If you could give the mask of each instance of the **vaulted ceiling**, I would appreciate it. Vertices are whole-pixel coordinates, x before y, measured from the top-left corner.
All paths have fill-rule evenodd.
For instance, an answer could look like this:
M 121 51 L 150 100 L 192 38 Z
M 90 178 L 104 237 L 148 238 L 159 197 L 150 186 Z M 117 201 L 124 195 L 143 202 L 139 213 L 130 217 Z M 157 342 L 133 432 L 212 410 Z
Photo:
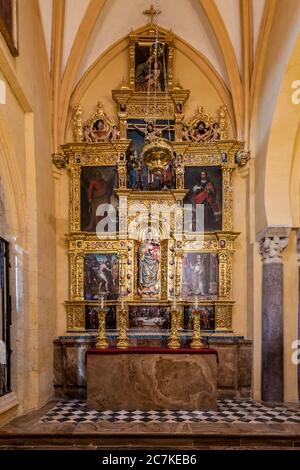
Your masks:
M 155 3 L 161 11 L 158 19 L 159 24 L 174 31 L 209 60 L 227 84 L 228 77 L 222 51 L 222 43 L 220 46 L 215 30 L 225 25 L 226 31 L 233 48 L 239 71 L 242 72 L 242 41 L 240 0 L 209 0 L 204 2 L 197 0 L 161 0 Z M 64 72 L 69 59 L 77 35 L 81 33 L 80 28 L 89 7 L 95 11 L 94 20 L 89 23 L 90 30 L 83 32 L 89 36 L 76 78 L 77 82 L 91 64 L 111 45 L 134 29 L 146 23 L 147 19 L 143 12 L 149 8 L 151 0 L 131 0 L 127 2 L 123 0 L 96 1 L 84 0 L 57 0 L 65 4 L 64 9 L 62 53 L 62 62 L 61 71 Z M 39 0 L 41 14 L 46 42 L 49 64 L 51 64 L 52 42 L 52 21 L 56 0 Z M 253 38 L 253 51 L 255 52 L 264 8 L 265 0 L 253 0 L 252 18 L 250 18 Z M 214 14 L 208 19 L 206 11 L 207 7 Z M 216 12 L 207 4 L 210 2 L 215 4 Z M 96 4 L 101 6 L 96 9 Z
M 278 63 L 270 64 L 270 74 L 273 66 L 277 76 L 277 92 L 296 36 L 300 28 L 300 0 L 153 0 L 154 8 L 161 10 L 158 20 L 159 25 L 171 29 L 183 40 L 202 55 L 221 79 L 231 96 L 236 124 L 236 137 L 249 141 L 251 114 L 255 106 L 255 100 L 263 78 L 263 72 L 272 44 L 278 40 L 274 24 L 281 35 L 278 53 Z M 104 52 L 135 29 L 146 24 L 149 20 L 143 12 L 149 8 L 152 2 L 147 0 L 38 0 L 40 8 L 51 79 L 54 123 L 53 128 L 53 145 L 56 149 L 64 138 L 66 118 L 72 93 L 86 72 Z M 269 93 L 274 93 L 274 84 L 269 84 Z

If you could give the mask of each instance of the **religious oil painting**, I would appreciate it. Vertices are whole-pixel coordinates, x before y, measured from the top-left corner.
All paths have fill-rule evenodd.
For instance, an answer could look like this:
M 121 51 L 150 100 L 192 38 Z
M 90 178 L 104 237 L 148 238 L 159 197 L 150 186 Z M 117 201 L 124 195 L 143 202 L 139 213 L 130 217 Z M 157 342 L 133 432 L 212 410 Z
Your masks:
M 81 174 L 81 230 L 87 232 L 96 232 L 97 226 L 98 223 L 105 218 L 107 219 L 108 213 L 104 205 L 103 211 L 99 213 L 100 209 L 99 206 L 106 204 L 111 204 L 117 209 L 117 198 L 114 193 L 114 189 L 117 188 L 117 172 L 116 167 L 112 166 L 100 167 L 88 166 L 90 167 L 83 167 Z M 108 225 L 104 224 L 103 231 L 108 231 Z M 115 213 L 110 216 L 115 219 L 116 217 Z M 116 220 L 114 220 L 114 224 L 116 224 Z
M 84 298 L 87 300 L 96 300 L 100 299 L 102 295 L 105 295 L 107 300 L 113 300 L 117 299 L 119 288 L 119 265 L 117 253 L 90 253 L 85 255 L 84 262 Z
M 165 307 L 153 306 L 131 306 L 129 309 L 129 328 L 139 330 L 151 330 L 153 331 L 166 330 L 170 328 L 170 313 L 169 308 Z
M 218 261 L 216 253 L 185 253 L 183 260 L 182 279 L 182 294 L 183 298 L 195 298 L 196 296 L 199 298 L 216 298 L 218 294 Z
M 110 127 L 104 120 L 100 118 L 95 121 L 92 126 L 91 133 L 91 137 L 93 142 L 101 142 L 107 140 L 109 136 L 111 131 Z
M 204 306 L 200 305 L 202 306 L 198 306 L 198 310 L 200 310 L 200 324 L 201 330 L 215 330 L 215 310 L 214 306 Z M 184 306 L 184 330 L 193 330 L 193 312 L 195 308 L 194 306 Z
M 189 222 L 190 226 L 189 231 L 196 231 L 196 209 L 197 205 L 201 204 L 203 205 L 204 219 L 204 231 L 217 231 L 222 229 L 222 171 L 220 167 L 186 167 L 184 180 L 185 182 L 185 188 L 189 190 L 183 202 L 192 206 L 192 216 Z
M 99 310 L 99 306 L 95 305 L 96 306 L 86 306 L 85 309 L 85 329 L 90 330 L 98 330 L 99 326 L 99 319 L 98 314 Z M 110 330 L 116 329 L 116 307 L 114 306 L 108 306 L 107 309 L 105 327 Z
M 165 91 L 167 80 L 167 46 L 162 43 L 153 43 L 146 45 L 136 44 L 135 55 L 135 87 L 136 91 L 145 92 L 160 92 Z

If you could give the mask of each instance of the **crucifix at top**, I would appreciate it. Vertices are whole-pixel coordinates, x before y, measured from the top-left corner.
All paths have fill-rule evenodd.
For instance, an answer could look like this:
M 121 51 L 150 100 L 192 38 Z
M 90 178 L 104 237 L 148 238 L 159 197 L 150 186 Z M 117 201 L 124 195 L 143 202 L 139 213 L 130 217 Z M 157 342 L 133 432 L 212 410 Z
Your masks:
M 154 8 L 153 4 L 151 4 L 150 8 L 146 9 L 148 10 L 143 11 L 143 14 L 149 16 L 150 18 L 150 23 L 153 24 L 153 19 L 159 15 L 160 13 L 161 15 L 161 11 Z

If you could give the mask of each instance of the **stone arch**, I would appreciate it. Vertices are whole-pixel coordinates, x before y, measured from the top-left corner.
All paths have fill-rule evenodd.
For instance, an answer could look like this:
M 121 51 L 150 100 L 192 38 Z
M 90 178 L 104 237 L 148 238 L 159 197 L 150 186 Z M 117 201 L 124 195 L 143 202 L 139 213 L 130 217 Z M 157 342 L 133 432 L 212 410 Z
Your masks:
M 236 121 L 231 93 L 223 80 L 216 70 L 207 58 L 179 36 L 174 33 L 174 47 L 193 62 L 212 84 L 219 96 L 222 103 L 227 107 L 228 113 L 228 117 L 233 134 L 236 135 Z M 81 101 L 82 97 L 104 67 L 119 54 L 126 50 L 128 46 L 128 37 L 127 35 L 113 44 L 99 56 L 83 75 L 72 92 L 67 115 L 64 125 L 64 141 L 66 138 L 70 124 L 73 106 Z M 148 28 L 148 24 L 131 31 L 131 33 L 140 34 Z M 160 27 L 161 32 L 167 32 L 166 28 Z
M 21 241 L 25 236 L 25 200 L 23 184 L 24 184 L 19 171 L 12 141 L 5 119 L 1 111 L 0 112 L 0 172 L 1 178 L 0 185 L 0 211 L 2 215 L 0 215 L 0 222 L 4 231 L 3 235 L 7 237 L 13 237 Z
M 268 142 L 265 167 L 265 184 L 264 191 L 266 222 L 268 226 L 273 225 L 293 225 L 290 195 L 289 191 L 293 165 L 293 158 L 298 129 L 300 125 L 300 104 L 293 103 L 292 97 L 294 90 L 292 87 L 293 82 L 300 77 L 300 33 L 297 38 L 287 65 L 284 77 L 282 81 L 280 90 L 277 101 L 273 120 Z

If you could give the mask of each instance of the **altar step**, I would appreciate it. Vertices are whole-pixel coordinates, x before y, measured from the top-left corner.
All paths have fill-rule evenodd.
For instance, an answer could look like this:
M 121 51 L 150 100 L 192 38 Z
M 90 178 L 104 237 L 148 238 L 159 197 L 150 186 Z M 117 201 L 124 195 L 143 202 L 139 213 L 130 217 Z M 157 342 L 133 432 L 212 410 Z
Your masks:
M 0 450 L 12 450 L 16 449 L 31 450 L 108 450 L 140 449 L 147 450 L 151 449 L 212 450 L 251 450 L 280 449 L 284 450 L 291 449 L 300 450 L 300 433 L 279 431 L 269 432 L 262 432 L 257 429 L 255 433 L 251 430 L 240 432 L 236 429 L 225 434 L 217 429 L 207 432 L 180 432 L 170 434 L 155 432 L 157 433 L 123 433 L 105 434 L 89 433 L 71 434 L 67 433 L 38 435 L 21 433 L 7 435 L 0 433 Z
M 286 448 L 300 449 L 300 408 L 296 405 L 287 405 L 281 404 L 269 405 L 251 400 L 226 400 L 218 400 L 218 411 L 174 411 L 168 410 L 144 412 L 138 410 L 131 412 L 125 410 L 118 412 L 108 410 L 103 412 L 88 409 L 85 401 L 75 400 L 51 401 L 39 410 L 28 413 L 15 419 L 0 429 L 0 449 L 87 449 L 91 450 L 102 449 L 233 449 L 249 449 Z

